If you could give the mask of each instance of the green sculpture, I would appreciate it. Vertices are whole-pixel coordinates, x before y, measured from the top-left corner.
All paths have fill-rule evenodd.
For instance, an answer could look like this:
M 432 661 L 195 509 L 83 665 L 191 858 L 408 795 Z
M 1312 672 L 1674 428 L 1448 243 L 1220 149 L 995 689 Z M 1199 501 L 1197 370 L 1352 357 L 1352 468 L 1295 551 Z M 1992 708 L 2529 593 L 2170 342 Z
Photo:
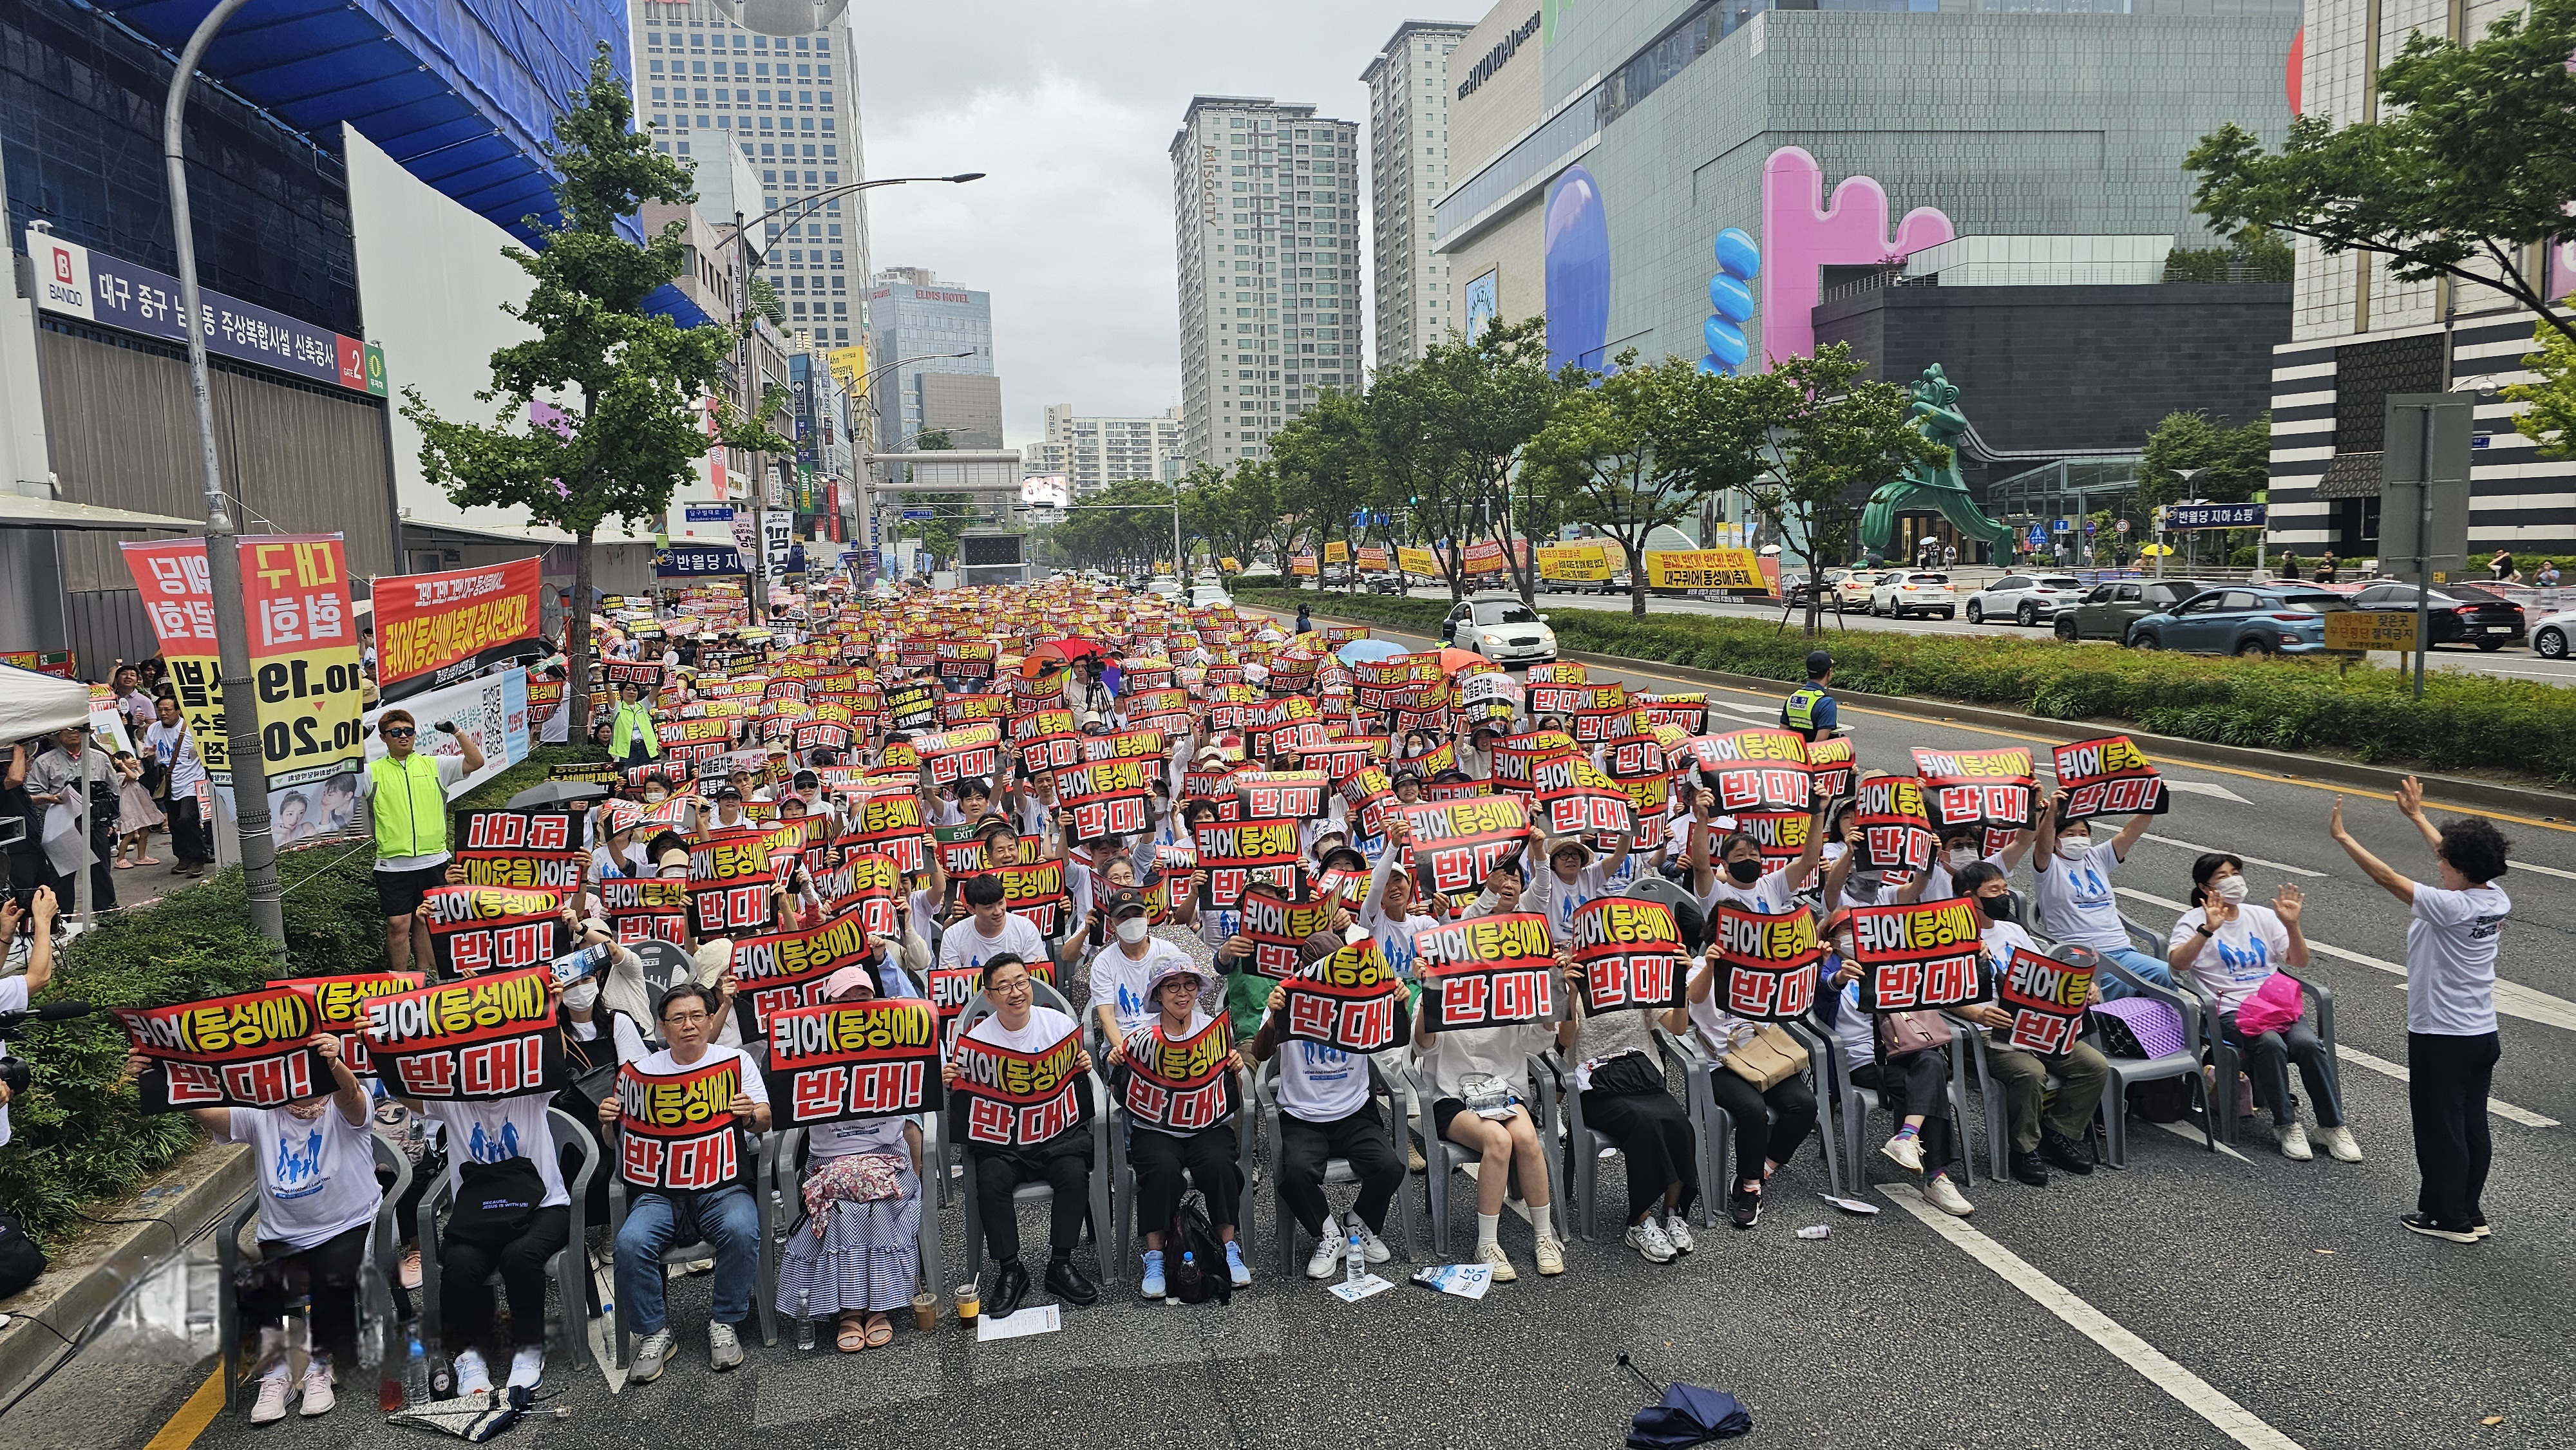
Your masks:
M 1985 543 L 2007 558 L 2014 535 L 2011 527 L 1988 518 L 1974 503 L 1958 471 L 1957 449 L 1970 424 L 1956 405 L 1960 394 L 1938 363 L 1928 367 L 1909 389 L 1915 426 L 1931 441 L 1950 451 L 1938 469 L 1918 462 L 1902 477 L 1879 487 L 1872 495 L 1861 518 L 1861 545 L 1871 556 L 1884 558 L 1895 542 L 1898 513 L 1935 509 L 1966 538 Z

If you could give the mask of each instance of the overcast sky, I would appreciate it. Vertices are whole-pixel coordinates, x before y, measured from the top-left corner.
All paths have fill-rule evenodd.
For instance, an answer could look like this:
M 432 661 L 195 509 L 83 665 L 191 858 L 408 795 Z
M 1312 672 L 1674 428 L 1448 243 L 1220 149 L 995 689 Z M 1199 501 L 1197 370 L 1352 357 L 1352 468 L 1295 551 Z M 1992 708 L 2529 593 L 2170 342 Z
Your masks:
M 1169 144 L 1194 93 L 1257 96 L 1316 104 L 1320 115 L 1360 122 L 1366 146 L 1366 89 L 1356 78 L 1404 18 L 1477 20 L 1485 8 L 1373 0 L 1285 0 L 1269 5 L 1148 0 L 944 0 L 939 5 L 868 0 L 852 20 L 861 52 L 861 121 L 870 176 L 988 171 L 988 179 L 962 186 L 886 188 L 869 194 L 873 265 L 930 266 L 945 280 L 990 291 L 1008 445 L 1037 441 L 1045 405 L 1069 402 L 1080 415 L 1156 414 L 1181 402 Z

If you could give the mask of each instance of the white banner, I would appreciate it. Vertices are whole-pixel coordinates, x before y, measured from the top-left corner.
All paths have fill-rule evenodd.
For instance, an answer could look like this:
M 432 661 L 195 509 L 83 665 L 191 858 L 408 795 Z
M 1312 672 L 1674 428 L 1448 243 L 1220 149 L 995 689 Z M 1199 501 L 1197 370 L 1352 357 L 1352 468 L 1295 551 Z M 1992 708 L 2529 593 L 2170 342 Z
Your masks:
M 529 756 L 531 744 L 526 667 L 515 665 L 502 672 L 416 695 L 395 703 L 413 715 L 419 727 L 417 749 L 433 755 L 462 755 L 458 740 L 434 729 L 439 721 L 454 721 L 461 735 L 473 735 L 486 758 L 483 769 L 466 774 L 448 793 L 451 800 Z M 374 728 L 381 709 L 366 712 L 366 745 L 370 762 L 386 754 Z

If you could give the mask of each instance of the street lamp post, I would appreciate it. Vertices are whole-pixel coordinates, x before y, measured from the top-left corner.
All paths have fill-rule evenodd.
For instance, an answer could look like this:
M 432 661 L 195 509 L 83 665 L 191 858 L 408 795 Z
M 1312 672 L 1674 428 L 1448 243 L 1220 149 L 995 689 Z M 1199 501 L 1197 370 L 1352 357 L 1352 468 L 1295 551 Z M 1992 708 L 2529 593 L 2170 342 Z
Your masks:
M 858 379 L 855 398 L 863 405 L 867 402 L 873 380 L 884 373 L 914 362 L 972 357 L 976 351 L 970 348 L 952 353 L 921 355 L 899 358 L 870 369 Z M 858 449 L 858 465 L 861 491 L 861 508 L 874 531 L 877 522 L 871 446 L 862 443 Z M 877 545 L 880 551 L 880 570 L 882 578 L 883 564 L 881 539 Z M 871 427 L 867 435 L 872 444 L 873 431 Z
M 900 177 L 859 181 L 794 199 L 789 203 L 748 219 L 738 207 L 735 213 L 732 238 L 736 262 L 737 323 L 748 323 L 751 272 L 762 260 L 750 247 L 748 229 L 792 213 L 801 213 L 830 200 L 879 187 L 931 181 L 961 184 L 982 178 L 987 173 L 975 172 L 944 176 Z M 752 618 L 765 619 L 768 570 L 766 522 L 768 483 L 766 454 L 753 453 L 753 521 Z M 755 375 L 756 352 L 752 345 L 754 326 L 744 325 L 739 348 L 738 381 L 746 421 L 760 402 Z

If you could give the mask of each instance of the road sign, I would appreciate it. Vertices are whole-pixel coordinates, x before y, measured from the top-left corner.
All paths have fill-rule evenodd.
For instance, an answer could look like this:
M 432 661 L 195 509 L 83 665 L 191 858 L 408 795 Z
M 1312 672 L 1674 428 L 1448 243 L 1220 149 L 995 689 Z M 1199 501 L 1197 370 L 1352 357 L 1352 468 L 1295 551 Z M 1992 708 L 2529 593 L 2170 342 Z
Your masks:
M 2130 530 L 2130 521 L 2124 518 L 2115 521 L 2115 532 L 2126 535 Z
M 930 508 L 908 508 L 900 510 L 900 517 L 906 521 L 929 521 L 935 519 L 937 510 Z
M 2097 533 L 2097 525 L 2095 521 L 2088 519 L 2084 525 L 2084 532 L 2089 536 Z
M 2266 526 L 2267 505 L 2254 503 L 2231 504 L 2181 504 L 2167 507 L 2161 527 L 2167 530 L 2257 528 Z
M 2383 651 L 2408 651 L 2414 648 L 2416 640 L 2416 615 L 2410 611 L 2334 611 L 2323 615 L 2325 650 L 2338 652 Z
M 2052 524 L 2052 532 L 2062 533 L 2071 532 L 2073 528 L 2073 521 L 2065 518 L 2059 518 Z

